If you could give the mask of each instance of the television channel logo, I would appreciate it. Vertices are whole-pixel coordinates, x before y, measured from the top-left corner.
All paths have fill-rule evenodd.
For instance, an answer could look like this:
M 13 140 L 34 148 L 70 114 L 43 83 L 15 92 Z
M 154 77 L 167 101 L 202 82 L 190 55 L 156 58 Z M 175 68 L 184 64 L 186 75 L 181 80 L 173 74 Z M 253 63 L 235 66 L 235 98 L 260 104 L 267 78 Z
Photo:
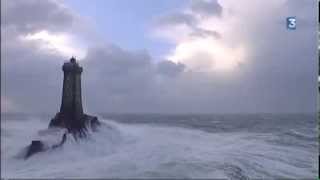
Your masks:
M 286 21 L 287 23 L 286 22 L 287 26 L 287 29 L 290 30 L 295 30 L 296 28 L 296 17 L 287 17 Z

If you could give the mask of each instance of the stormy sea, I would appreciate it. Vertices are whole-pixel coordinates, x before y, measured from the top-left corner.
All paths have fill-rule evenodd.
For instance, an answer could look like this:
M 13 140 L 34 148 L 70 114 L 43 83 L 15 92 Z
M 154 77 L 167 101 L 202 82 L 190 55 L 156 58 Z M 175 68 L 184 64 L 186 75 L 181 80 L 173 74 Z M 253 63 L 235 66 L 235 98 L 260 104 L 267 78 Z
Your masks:
M 251 114 L 213 115 L 171 115 L 149 114 L 100 114 L 99 118 L 102 124 L 98 132 L 94 132 L 86 139 L 82 141 L 75 141 L 70 135 L 62 147 L 56 149 L 38 153 L 26 160 L 22 159 L 19 154 L 31 141 L 39 131 L 47 128 L 52 115 L 1 114 L 1 176 L 5 178 L 74 178 L 78 177 L 85 178 L 226 178 L 230 179 L 283 178 L 316 178 L 318 173 L 318 142 L 316 114 Z

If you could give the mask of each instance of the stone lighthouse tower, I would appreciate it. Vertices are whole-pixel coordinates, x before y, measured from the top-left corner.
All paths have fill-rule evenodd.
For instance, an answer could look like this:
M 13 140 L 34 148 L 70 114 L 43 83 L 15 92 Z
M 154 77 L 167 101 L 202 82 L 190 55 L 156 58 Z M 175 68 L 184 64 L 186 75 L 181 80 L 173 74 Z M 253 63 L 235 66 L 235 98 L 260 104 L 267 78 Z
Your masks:
M 60 111 L 50 122 L 49 127 L 60 127 L 67 128 L 70 132 L 75 133 L 80 132 L 80 135 L 84 133 L 84 130 L 86 130 L 88 125 L 94 127 L 99 123 L 96 117 L 84 114 L 82 105 L 81 84 L 81 75 L 83 68 L 79 65 L 74 57 L 72 57 L 69 62 L 65 62 L 62 67 L 64 75 L 63 83 L 62 96 Z
M 62 100 L 60 110 L 50 122 L 49 129 L 53 127 L 60 127 L 53 130 L 61 130 L 60 128 L 66 129 L 68 133 L 72 133 L 75 139 L 86 137 L 89 128 L 96 131 L 96 127 L 101 124 L 100 123 L 97 118 L 98 117 L 88 115 L 83 112 L 81 90 L 81 74 L 83 70 L 76 61 L 76 60 L 73 56 L 69 62 L 64 63 L 62 69 L 64 74 L 62 94 Z M 67 137 L 67 133 L 62 134 L 62 140 L 58 144 L 54 144 L 48 147 L 48 142 L 45 143 L 43 140 L 33 140 L 27 148 L 26 154 L 24 156 L 25 159 L 38 152 L 44 151 L 50 148 L 54 149 L 63 145 Z
M 62 101 L 60 109 L 60 112 L 66 116 L 67 117 L 73 119 L 80 119 L 83 115 L 82 101 L 81 92 L 81 74 L 83 70 L 76 61 L 75 57 L 71 57 L 70 62 L 65 62 L 62 68 L 64 73 L 63 88 L 62 97 Z

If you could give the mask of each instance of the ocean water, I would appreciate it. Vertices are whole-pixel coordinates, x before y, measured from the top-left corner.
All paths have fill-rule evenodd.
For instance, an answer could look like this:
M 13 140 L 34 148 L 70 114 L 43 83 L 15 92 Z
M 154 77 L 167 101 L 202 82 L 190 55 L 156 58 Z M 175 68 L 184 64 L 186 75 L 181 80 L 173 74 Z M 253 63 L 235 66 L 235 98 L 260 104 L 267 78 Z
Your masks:
M 2 115 L 1 126 L 1 176 L 7 178 L 75 178 L 79 177 L 86 178 L 225 178 L 232 179 L 281 178 L 316 178 L 318 171 L 318 139 L 316 114 L 290 114 L 274 115 L 270 114 L 230 115 L 160 115 L 156 114 L 124 115 L 100 115 L 99 119 L 103 122 L 98 132 L 93 132 L 86 140 L 76 141 L 69 135 L 65 144 L 60 148 L 39 153 L 24 161 L 20 156 L 22 151 L 38 135 L 38 131 L 47 128 L 52 115 Z

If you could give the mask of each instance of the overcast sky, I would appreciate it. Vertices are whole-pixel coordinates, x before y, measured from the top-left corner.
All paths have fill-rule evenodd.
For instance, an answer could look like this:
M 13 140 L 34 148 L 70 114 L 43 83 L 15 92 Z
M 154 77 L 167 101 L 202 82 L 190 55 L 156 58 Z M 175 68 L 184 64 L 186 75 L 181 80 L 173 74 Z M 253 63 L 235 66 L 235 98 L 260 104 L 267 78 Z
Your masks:
M 317 82 L 317 1 L 307 0 L 241 0 L 241 4 L 238 0 L 163 0 L 159 1 L 141 0 L 92 0 L 88 1 L 70 0 L 3 0 L 1 6 L 1 112 L 35 112 L 56 113 L 60 108 L 63 75 L 61 65 L 74 54 L 84 69 L 82 76 L 83 100 L 85 110 L 89 112 L 132 112 L 183 113 L 247 113 L 316 112 Z M 289 15 L 297 18 L 297 30 L 286 30 L 286 19 Z

